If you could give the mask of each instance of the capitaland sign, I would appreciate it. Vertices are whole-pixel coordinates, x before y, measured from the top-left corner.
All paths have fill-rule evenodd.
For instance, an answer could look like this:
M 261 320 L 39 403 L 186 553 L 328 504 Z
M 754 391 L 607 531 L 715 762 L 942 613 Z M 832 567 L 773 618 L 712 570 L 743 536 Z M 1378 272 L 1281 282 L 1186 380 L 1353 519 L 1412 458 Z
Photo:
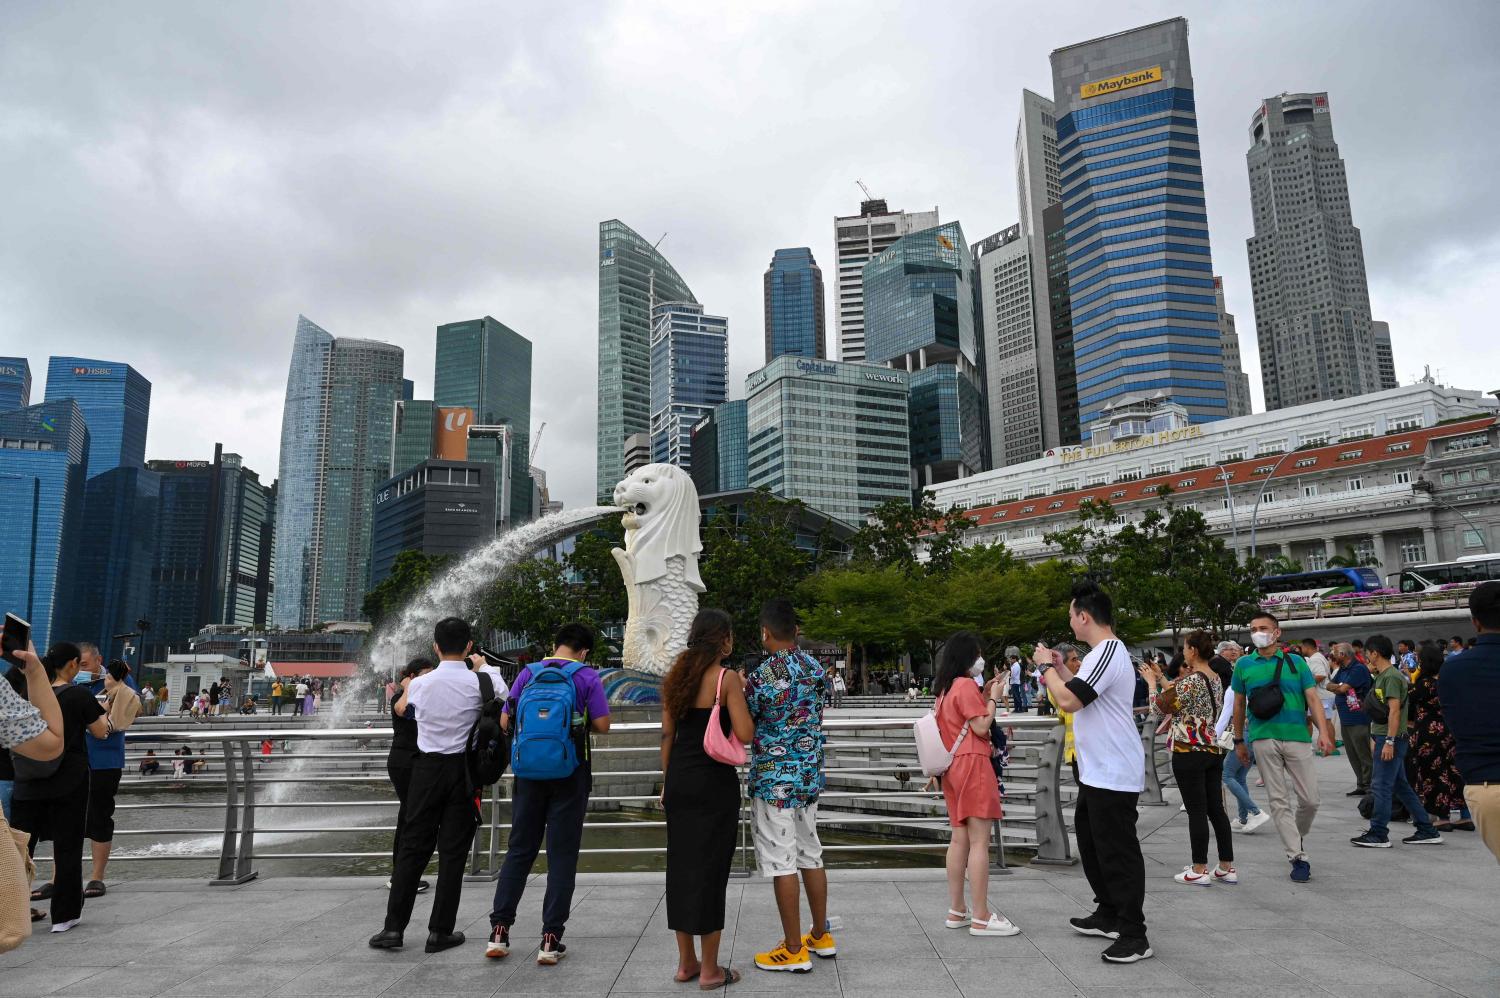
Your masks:
M 1162 81 L 1162 67 L 1156 66 L 1143 70 L 1139 70 L 1102 80 L 1082 84 L 1080 88 L 1080 97 L 1086 100 L 1119 92 L 1127 89 Z
M 1150 447 L 1197 438 L 1203 435 L 1203 427 L 1195 425 L 1176 429 L 1165 430 L 1103 445 L 1086 447 L 1078 446 L 1054 451 L 1063 464 L 1067 464 L 1082 460 L 1116 455 Z
M 804 360 L 797 360 L 796 367 L 802 373 L 820 375 L 831 375 L 837 373 L 837 365 L 833 363 Z

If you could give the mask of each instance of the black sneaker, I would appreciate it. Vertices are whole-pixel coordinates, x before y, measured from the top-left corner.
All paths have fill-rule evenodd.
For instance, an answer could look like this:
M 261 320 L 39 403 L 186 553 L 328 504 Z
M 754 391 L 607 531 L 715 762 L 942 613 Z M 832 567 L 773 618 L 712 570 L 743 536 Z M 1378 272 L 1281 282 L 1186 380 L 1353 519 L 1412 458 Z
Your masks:
M 1153 957 L 1154 954 L 1146 938 L 1119 938 L 1100 955 L 1102 960 L 1113 963 L 1132 963 Z
M 510 953 L 509 926 L 497 925 L 493 927 L 487 942 L 486 953 L 487 958 L 499 959 L 506 957 Z
M 542 965 L 555 965 L 566 955 L 567 949 L 556 934 L 545 933 L 540 947 L 537 954 L 537 964 Z
M 1345 794 L 1346 797 L 1362 797 L 1368 792 L 1357 788 L 1350 791 Z
M 1367 831 L 1364 833 L 1350 839 L 1351 843 L 1356 846 L 1371 848 L 1391 848 L 1391 844 L 1388 838 L 1382 838 L 1378 837 L 1371 832 Z
M 1443 835 L 1435 830 L 1427 833 L 1419 832 L 1411 836 L 1401 839 L 1402 843 L 1406 845 L 1434 845 L 1443 843 Z
M 1101 937 L 1116 940 L 1120 938 L 1120 933 L 1113 922 L 1096 912 L 1088 916 L 1070 918 L 1069 923 L 1079 934 Z

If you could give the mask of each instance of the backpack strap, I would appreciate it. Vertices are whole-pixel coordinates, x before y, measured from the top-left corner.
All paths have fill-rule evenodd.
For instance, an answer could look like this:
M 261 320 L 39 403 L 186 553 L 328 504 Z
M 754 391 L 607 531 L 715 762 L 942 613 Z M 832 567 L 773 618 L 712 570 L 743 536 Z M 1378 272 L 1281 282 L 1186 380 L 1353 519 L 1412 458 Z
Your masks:
M 491 676 L 486 672 L 482 670 L 477 670 L 475 674 L 480 686 L 481 696 L 481 707 L 495 699 L 493 680 Z

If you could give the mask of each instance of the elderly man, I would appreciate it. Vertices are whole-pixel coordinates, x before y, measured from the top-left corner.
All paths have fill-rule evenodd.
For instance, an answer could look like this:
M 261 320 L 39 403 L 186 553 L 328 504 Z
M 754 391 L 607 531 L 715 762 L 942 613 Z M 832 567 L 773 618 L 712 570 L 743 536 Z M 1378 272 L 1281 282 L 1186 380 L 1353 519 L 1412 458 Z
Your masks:
M 1345 795 L 1352 797 L 1363 797 L 1370 789 L 1373 764 L 1369 726 L 1370 720 L 1362 705 L 1362 700 L 1374 681 L 1368 668 L 1356 659 L 1353 646 L 1346 642 L 1334 644 L 1330 650 L 1332 674 L 1325 687 L 1334 696 L 1343 738 L 1343 744 L 1356 779 L 1356 787 Z

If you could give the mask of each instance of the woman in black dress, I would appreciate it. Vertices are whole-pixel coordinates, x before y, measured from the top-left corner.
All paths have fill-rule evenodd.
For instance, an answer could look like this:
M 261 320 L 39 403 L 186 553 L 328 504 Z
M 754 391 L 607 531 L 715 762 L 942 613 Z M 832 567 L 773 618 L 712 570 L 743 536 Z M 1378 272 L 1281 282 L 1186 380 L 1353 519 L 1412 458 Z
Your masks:
M 419 751 L 417 740 L 417 721 L 411 717 L 404 717 L 395 713 L 394 708 L 396 702 L 404 692 L 412 679 L 433 670 L 436 666 L 431 660 L 419 657 L 411 661 L 403 670 L 388 705 L 391 714 L 393 734 L 388 755 L 387 770 L 399 801 L 392 851 L 394 868 L 395 858 L 399 851 L 406 814 L 405 809 L 414 763 Z M 429 881 L 419 880 L 417 892 L 422 893 L 430 888 Z M 388 879 L 387 887 L 392 886 Z
M 1456 743 L 1444 720 L 1441 702 L 1438 697 L 1438 680 L 1445 658 L 1441 649 L 1433 645 L 1423 645 L 1419 653 L 1419 671 L 1410 693 L 1410 731 L 1413 771 L 1412 784 L 1438 831 L 1471 830 L 1475 827 L 1463 796 L 1463 783 L 1456 766 Z M 1456 824 L 1451 820 L 1454 809 L 1460 813 Z
M 710 990 L 739 980 L 739 974 L 718 964 L 718 952 L 725 919 L 725 896 L 736 844 L 741 804 L 740 782 L 736 768 L 709 757 L 704 748 L 704 736 L 717 697 L 721 730 L 745 744 L 753 738 L 754 726 L 746 704 L 742 676 L 721 664 L 733 651 L 732 619 L 722 610 L 707 609 L 698 612 L 690 629 L 687 646 L 664 678 L 661 756 L 664 779 L 663 803 L 667 827 L 666 900 L 669 926 L 675 933 L 680 953 L 676 981 L 699 980 L 700 989 Z M 694 937 L 702 937 L 701 961 L 695 949 Z

